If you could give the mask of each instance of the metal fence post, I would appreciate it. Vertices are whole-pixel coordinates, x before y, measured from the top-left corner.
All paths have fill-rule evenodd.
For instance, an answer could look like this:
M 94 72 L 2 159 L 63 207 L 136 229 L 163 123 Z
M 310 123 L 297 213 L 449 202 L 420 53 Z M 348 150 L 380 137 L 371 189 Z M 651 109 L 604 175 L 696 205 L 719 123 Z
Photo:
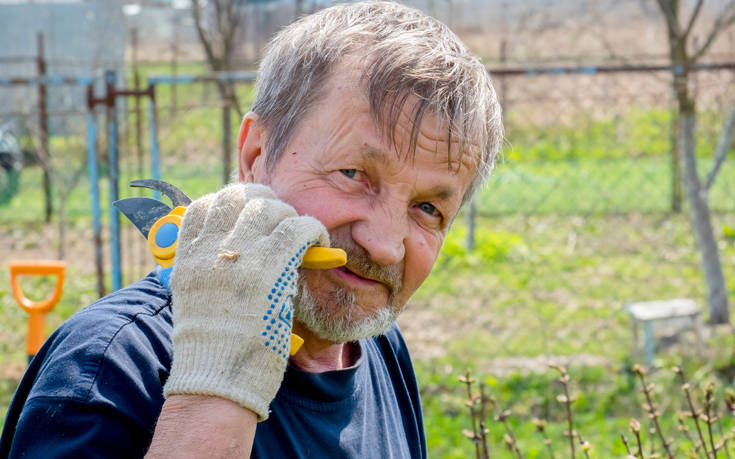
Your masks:
M 117 120 L 115 87 L 116 81 L 116 71 L 105 71 L 106 93 L 106 104 L 108 128 L 108 168 L 110 203 L 119 200 L 119 189 L 118 185 L 119 173 L 118 146 L 118 129 Z M 112 286 L 113 290 L 119 290 L 122 286 L 122 280 L 120 260 L 120 223 L 118 209 L 111 205 L 109 206 L 110 226 L 110 240 L 112 279 Z
M 157 131 L 157 113 L 155 99 L 155 84 L 149 82 L 149 92 L 150 110 L 149 114 L 150 122 L 151 158 L 151 163 L 152 175 L 154 179 L 159 180 L 161 179 L 160 161 L 160 154 Z M 154 197 L 160 200 L 161 196 L 160 192 L 154 191 Z
M 95 262 L 97 277 L 97 289 L 99 297 L 105 296 L 103 256 L 102 249 L 100 195 L 99 190 L 97 156 L 96 148 L 97 134 L 97 127 L 95 119 L 93 88 L 93 84 L 88 84 L 87 89 L 88 112 L 87 117 L 87 137 L 88 165 L 91 197 L 95 254 Z
M 139 176 L 143 176 L 143 159 L 142 120 L 141 102 L 139 97 L 135 97 L 135 122 L 136 142 L 137 164 L 137 172 Z M 133 73 L 134 91 L 140 91 L 140 75 L 138 63 L 138 27 L 132 29 L 131 34 L 132 32 L 133 62 Z
M 50 170 L 51 168 L 49 147 L 47 90 L 45 80 L 47 74 L 44 47 L 43 33 L 37 33 L 37 40 L 38 53 L 37 60 L 37 65 L 39 81 L 38 90 L 40 141 L 40 159 L 43 172 L 43 185 L 45 204 L 45 222 L 50 222 L 53 211 Z
M 176 116 L 177 110 L 177 86 L 176 77 L 178 73 L 179 36 L 179 31 L 181 22 L 181 18 L 179 16 L 178 10 L 174 10 L 172 21 L 172 29 L 171 52 L 170 66 L 171 72 L 174 78 L 170 85 L 171 95 L 171 105 L 169 111 L 169 117 L 172 118 Z

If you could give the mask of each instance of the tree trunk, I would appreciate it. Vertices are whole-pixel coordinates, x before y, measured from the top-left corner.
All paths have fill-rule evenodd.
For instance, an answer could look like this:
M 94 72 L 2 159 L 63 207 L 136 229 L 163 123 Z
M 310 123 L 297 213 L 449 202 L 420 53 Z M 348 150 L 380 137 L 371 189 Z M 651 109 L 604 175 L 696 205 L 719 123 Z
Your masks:
M 671 211 L 674 213 L 681 213 L 682 207 L 682 188 L 681 165 L 681 157 L 679 145 L 679 122 L 678 111 L 672 109 L 672 118 L 670 126 L 670 149 L 671 171 Z
M 698 176 L 694 142 L 695 124 L 695 115 L 692 107 L 683 107 L 681 103 L 679 116 L 680 150 L 684 160 L 684 170 L 686 187 L 690 203 L 691 220 L 696 233 L 699 245 L 704 272 L 708 288 L 708 299 L 710 315 L 709 324 L 720 324 L 729 323 L 729 315 L 726 285 L 710 215 L 706 190 L 702 186 Z

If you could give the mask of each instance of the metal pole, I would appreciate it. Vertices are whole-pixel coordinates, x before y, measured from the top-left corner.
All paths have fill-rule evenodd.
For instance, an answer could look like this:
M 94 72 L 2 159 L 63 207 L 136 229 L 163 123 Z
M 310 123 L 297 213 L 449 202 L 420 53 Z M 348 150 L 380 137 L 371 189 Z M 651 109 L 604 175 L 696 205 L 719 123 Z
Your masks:
M 651 321 L 643 321 L 644 337 L 644 357 L 646 366 L 650 368 L 653 366 L 654 355 L 655 351 L 654 339 L 653 326 Z
M 178 70 L 178 42 L 179 38 L 178 36 L 180 19 L 178 11 L 174 10 L 173 15 L 172 28 L 171 57 L 170 66 L 172 75 L 176 77 Z M 170 85 L 171 93 L 171 100 L 170 117 L 175 117 L 177 110 L 177 85 L 175 81 Z
M 120 223 L 118 210 L 110 204 L 119 199 L 119 189 L 118 185 L 119 171 L 118 148 L 118 136 L 117 113 L 115 109 L 116 94 L 115 96 L 116 71 L 105 71 L 106 91 L 106 103 L 108 126 L 108 168 L 110 203 L 109 209 L 110 225 L 110 248 L 111 252 L 112 284 L 113 291 L 118 290 L 122 287 L 121 263 L 120 248 Z
M 141 101 L 139 97 L 135 97 L 135 125 L 136 159 L 136 170 L 139 178 L 144 177 L 144 163 L 142 123 L 143 123 Z M 138 61 L 138 28 L 137 26 L 132 29 L 133 80 L 135 92 L 140 91 L 140 73 Z M 132 239 L 132 243 L 126 246 L 130 249 L 133 266 L 136 278 L 139 276 L 137 267 L 145 265 L 139 249 L 140 245 L 143 241 L 134 235 Z M 138 192 L 140 194 L 142 190 Z
M 155 100 L 155 85 L 151 84 L 149 88 L 150 111 L 149 115 L 150 121 L 151 155 L 151 165 L 153 178 L 159 180 L 161 179 L 160 163 L 160 153 L 157 132 L 157 114 Z M 160 192 L 154 191 L 154 197 L 160 200 L 161 196 Z
M 136 139 L 137 165 L 138 176 L 143 177 L 143 156 L 142 121 L 141 102 L 139 97 L 135 97 L 135 115 L 136 119 L 135 123 Z M 137 53 L 138 51 L 138 30 L 136 26 L 132 31 L 133 63 L 133 71 L 134 87 L 135 91 L 140 91 L 140 76 Z
M 88 165 L 92 203 L 93 228 L 95 252 L 95 262 L 97 277 L 97 289 L 99 297 L 105 296 L 103 255 L 102 250 L 101 221 L 100 196 L 99 189 L 96 145 L 97 137 L 97 128 L 95 120 L 93 93 L 93 84 L 87 86 L 88 109 L 87 120 L 87 135 Z
M 46 73 L 46 63 L 44 55 L 44 41 L 42 33 L 37 33 L 37 40 L 38 54 L 37 61 L 37 65 L 40 82 L 38 86 L 39 96 L 40 145 L 40 159 L 43 172 L 43 186 L 45 202 L 45 222 L 50 222 L 53 210 L 52 201 L 51 180 L 49 171 L 51 167 L 50 161 L 49 144 L 47 102 L 47 95 L 45 79 Z

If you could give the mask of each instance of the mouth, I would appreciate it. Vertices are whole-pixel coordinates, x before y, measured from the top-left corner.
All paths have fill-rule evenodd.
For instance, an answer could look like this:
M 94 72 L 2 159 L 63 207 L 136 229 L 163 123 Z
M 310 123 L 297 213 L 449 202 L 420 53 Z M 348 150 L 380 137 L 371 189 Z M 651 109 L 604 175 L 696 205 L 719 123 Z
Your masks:
M 331 270 L 335 275 L 339 279 L 346 283 L 351 285 L 374 286 L 380 284 L 378 281 L 364 277 L 352 271 L 343 265 L 342 267 L 334 268 Z

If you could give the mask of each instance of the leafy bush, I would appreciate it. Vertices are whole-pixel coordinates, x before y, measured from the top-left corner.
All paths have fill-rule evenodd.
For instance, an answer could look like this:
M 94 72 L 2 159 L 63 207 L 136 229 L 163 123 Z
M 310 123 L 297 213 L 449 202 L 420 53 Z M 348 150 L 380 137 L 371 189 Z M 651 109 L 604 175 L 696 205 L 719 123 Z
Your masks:
M 501 231 L 492 231 L 484 229 L 475 232 L 475 247 L 474 251 L 468 251 L 466 243 L 467 233 L 467 227 L 455 224 L 447 235 L 437 261 L 437 269 L 462 270 L 467 270 L 502 262 L 521 257 L 528 251 L 520 235 Z

